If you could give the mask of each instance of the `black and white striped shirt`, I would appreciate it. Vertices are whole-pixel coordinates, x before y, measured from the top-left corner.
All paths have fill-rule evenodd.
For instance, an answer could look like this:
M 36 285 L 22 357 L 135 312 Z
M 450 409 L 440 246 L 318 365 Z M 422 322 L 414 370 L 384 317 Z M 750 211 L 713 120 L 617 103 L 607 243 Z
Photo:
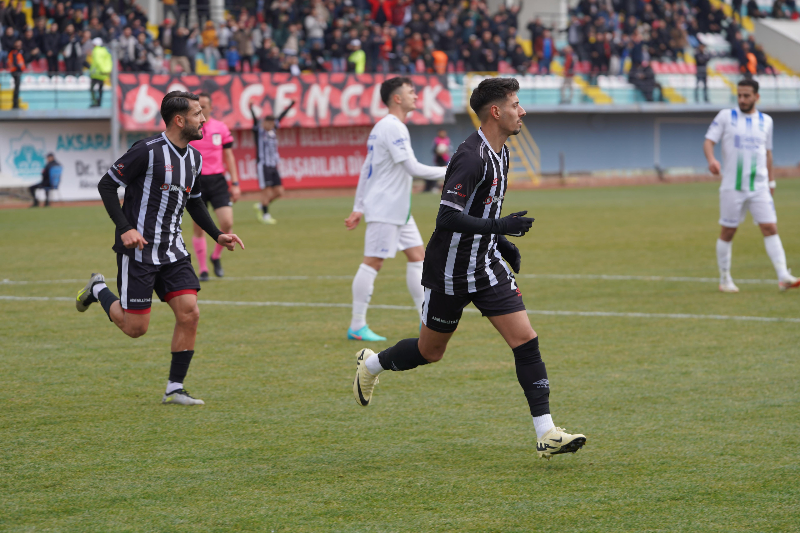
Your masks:
M 165 132 L 161 134 L 138 141 L 109 169 L 108 175 L 118 183 L 126 187 L 122 209 L 128 221 L 144 238 L 149 243 L 141 250 L 124 248 L 118 231 L 113 249 L 143 263 L 158 265 L 175 262 L 189 256 L 181 234 L 181 224 L 183 212 L 189 197 L 196 198 L 200 196 L 198 177 L 202 167 L 202 157 L 197 149 L 189 145 L 183 155 L 167 138 Z
M 278 167 L 280 159 L 278 150 L 277 123 L 275 127 L 269 131 L 258 125 L 253 128 L 255 136 L 257 155 L 257 160 L 258 164 L 270 167 Z
M 436 229 L 427 246 L 424 263 L 422 285 L 435 291 L 451 295 L 470 294 L 497 284 L 499 279 L 506 279 L 507 268 L 497 248 L 497 235 L 466 234 Z M 477 218 L 499 218 L 506 189 L 509 164 L 509 151 L 504 145 L 500 154 L 495 153 L 480 130 L 470 136 L 461 144 L 448 165 L 440 203 Z

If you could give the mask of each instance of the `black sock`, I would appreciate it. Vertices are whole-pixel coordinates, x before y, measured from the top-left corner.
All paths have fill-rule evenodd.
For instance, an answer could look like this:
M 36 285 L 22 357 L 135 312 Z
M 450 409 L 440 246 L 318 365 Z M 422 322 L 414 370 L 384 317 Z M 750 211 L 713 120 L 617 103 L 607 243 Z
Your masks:
M 262 204 L 261 208 L 264 215 L 268 214 L 269 210 L 269 205 L 267 204 Z
M 168 380 L 174 383 L 183 383 L 189 368 L 190 363 L 194 353 L 194 350 L 184 350 L 186 351 L 172 352 L 172 358 Z
M 379 361 L 384 370 L 401 371 L 409 370 L 430 363 L 422 355 L 419 350 L 417 338 L 400 340 L 396 345 L 383 351 L 378 354 Z
M 529 404 L 531 415 L 535 417 L 549 414 L 549 396 L 550 390 L 545 365 L 541 358 L 539 348 L 538 337 L 513 349 L 515 360 L 517 377 Z
M 98 299 L 105 312 L 109 316 L 109 320 L 111 320 L 110 314 L 110 310 L 113 303 L 119 300 L 119 298 L 111 292 L 111 290 L 107 287 L 99 291 L 97 300 Z

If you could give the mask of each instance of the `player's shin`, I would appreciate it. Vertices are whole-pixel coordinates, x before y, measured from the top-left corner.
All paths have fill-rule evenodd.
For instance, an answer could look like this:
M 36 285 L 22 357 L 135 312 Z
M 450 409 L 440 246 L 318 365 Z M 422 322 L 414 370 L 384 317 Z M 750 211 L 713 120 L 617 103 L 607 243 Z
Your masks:
M 554 427 L 549 408 L 549 396 L 550 390 L 545 365 L 541 358 L 539 348 L 538 337 L 537 337 L 513 349 L 518 380 L 527 399 L 537 435 L 537 439 L 543 436 Z
M 353 302 L 351 323 L 350 327 L 352 331 L 357 332 L 367 324 L 366 319 L 366 314 L 373 291 L 374 285 L 374 280 L 379 272 L 373 268 L 363 263 L 359 267 L 352 285 L 352 292 Z
M 183 388 L 183 382 L 188 372 L 188 369 L 194 354 L 194 350 L 185 350 L 183 351 L 172 352 L 172 359 L 170 369 L 169 378 L 166 391 L 166 395 L 172 392 Z
M 111 315 L 111 306 L 120 299 L 114 294 L 110 290 L 105 283 L 98 283 L 93 288 L 93 294 L 100 303 L 105 312 L 109 316 L 109 320 L 113 322 Z
M 720 276 L 720 283 L 723 284 L 728 282 L 731 278 L 730 273 L 732 254 L 732 242 L 721 240 L 723 239 L 718 239 L 716 245 L 716 251 Z
M 764 237 L 764 242 L 767 253 L 771 260 L 776 271 L 779 281 L 783 281 L 790 277 L 790 274 L 787 268 L 786 256 L 779 235 L 773 235 Z
M 408 262 L 406 275 L 407 279 L 407 286 L 415 305 L 416 309 L 420 315 L 420 320 L 422 320 L 421 314 L 424 301 L 424 289 L 421 283 L 423 267 L 423 261 L 416 262 Z
M 419 349 L 418 344 L 419 339 L 415 338 L 401 340 L 395 345 L 377 354 L 377 357 L 381 367 L 386 370 L 401 371 L 409 370 L 430 363 L 422 355 Z

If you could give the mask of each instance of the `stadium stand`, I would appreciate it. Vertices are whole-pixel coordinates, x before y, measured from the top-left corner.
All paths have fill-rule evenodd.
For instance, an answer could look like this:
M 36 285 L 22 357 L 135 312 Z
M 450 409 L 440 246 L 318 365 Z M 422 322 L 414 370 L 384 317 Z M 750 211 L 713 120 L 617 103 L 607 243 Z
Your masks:
M 89 106 L 87 68 L 94 38 L 117 42 L 120 70 L 161 73 L 281 72 L 330 71 L 449 74 L 451 89 L 460 90 L 465 72 L 494 72 L 522 76 L 521 102 L 530 106 L 566 103 L 628 104 L 660 99 L 669 103 L 695 103 L 695 48 L 702 43 L 709 57 L 709 103 L 727 105 L 732 101 L 734 84 L 741 75 L 758 76 L 764 89 L 763 101 L 798 106 L 798 76 L 779 68 L 753 39 L 751 14 L 798 18 L 795 3 L 778 0 L 773 5 L 754 1 L 743 5 L 738 13 L 719 0 L 626 2 L 619 0 L 580 0 L 570 11 L 569 25 L 562 29 L 539 20 L 520 21 L 518 8 L 501 7 L 490 13 L 484 2 L 455 0 L 279 0 L 228 4 L 228 10 L 214 21 L 208 10 L 192 13 L 171 9 L 161 25 L 152 25 L 144 9 L 132 0 L 109 0 L 82 3 L 52 0 L 26 1 L 0 0 L 0 63 L 7 71 L 7 56 L 19 39 L 27 67 L 21 78 L 21 108 L 33 109 Z M 11 103 L 12 74 L 3 71 L 0 75 L 0 109 L 7 109 Z M 574 76 L 564 81 L 564 66 Z

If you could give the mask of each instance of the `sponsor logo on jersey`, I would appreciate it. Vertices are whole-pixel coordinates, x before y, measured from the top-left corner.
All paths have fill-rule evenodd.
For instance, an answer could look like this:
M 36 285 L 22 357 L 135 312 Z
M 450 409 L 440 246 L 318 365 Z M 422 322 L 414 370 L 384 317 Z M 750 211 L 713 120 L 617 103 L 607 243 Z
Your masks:
M 458 184 L 453 188 L 456 190 L 461 190 L 462 186 L 462 184 Z
M 187 193 L 187 194 L 191 192 L 191 187 L 183 187 L 179 185 L 171 185 L 165 183 L 160 186 L 161 191 L 179 192 L 183 192 Z
M 431 317 L 433 321 L 434 320 L 444 324 L 456 324 L 460 321 L 458 319 L 454 320 L 446 320 L 436 317 Z
M 130 302 L 136 302 L 138 303 L 151 302 L 151 298 L 132 298 L 127 300 Z
M 446 194 L 453 194 L 460 197 L 465 198 L 466 198 L 466 195 L 457 191 L 458 190 L 448 190 L 447 189 Z
M 172 172 L 174 167 L 173 165 L 169 164 L 165 164 L 165 171 L 170 172 Z
M 405 145 L 408 140 L 408 139 L 404 137 L 395 140 L 391 143 L 394 145 L 402 148 L 405 149 Z
M 488 196 L 484 201 L 484 205 L 489 205 L 493 203 L 497 203 L 499 204 L 504 198 L 503 194 L 500 196 Z
M 111 168 L 114 168 L 120 176 L 124 176 L 123 171 L 124 165 L 120 163 L 118 163 L 112 166 L 114 167 Z
M 496 186 L 498 183 L 498 178 L 496 177 L 494 177 L 492 184 L 494 186 Z

